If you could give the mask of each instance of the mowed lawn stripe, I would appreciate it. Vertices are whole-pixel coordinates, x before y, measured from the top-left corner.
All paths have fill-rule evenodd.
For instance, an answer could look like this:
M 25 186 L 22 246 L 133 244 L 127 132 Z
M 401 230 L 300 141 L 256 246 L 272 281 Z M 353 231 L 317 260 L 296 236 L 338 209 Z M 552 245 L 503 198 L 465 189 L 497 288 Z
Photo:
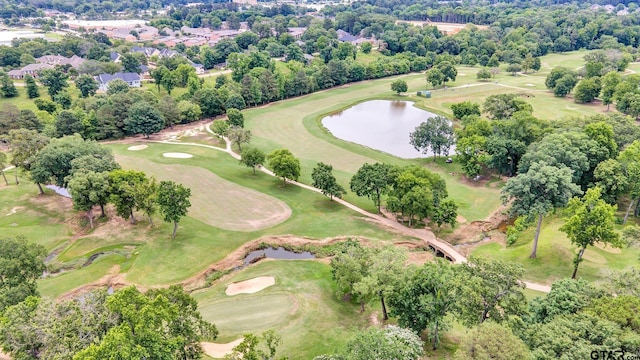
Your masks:
M 190 216 L 207 224 L 227 230 L 240 231 L 253 231 L 271 227 L 285 221 L 291 214 L 291 210 L 287 204 L 280 200 L 254 190 L 246 188 L 221 178 L 206 169 L 187 165 L 177 165 L 158 164 L 142 158 L 123 156 L 117 156 L 116 159 L 123 168 L 142 171 L 161 180 L 171 180 L 181 183 L 191 189 L 192 195 L 190 200 L 192 205 L 188 212 Z

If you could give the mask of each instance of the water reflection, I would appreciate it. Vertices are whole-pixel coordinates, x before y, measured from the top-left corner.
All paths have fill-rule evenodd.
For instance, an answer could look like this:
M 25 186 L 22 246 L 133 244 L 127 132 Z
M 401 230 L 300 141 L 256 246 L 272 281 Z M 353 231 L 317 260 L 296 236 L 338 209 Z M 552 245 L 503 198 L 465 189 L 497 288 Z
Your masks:
M 359 104 L 343 111 L 328 116 L 322 119 L 322 125 L 338 138 L 356 143 L 403 158 L 410 158 L 427 157 L 431 154 L 423 154 L 413 148 L 409 141 L 409 134 L 421 123 L 426 121 L 435 114 L 414 107 L 412 103 L 401 101 L 374 100 Z

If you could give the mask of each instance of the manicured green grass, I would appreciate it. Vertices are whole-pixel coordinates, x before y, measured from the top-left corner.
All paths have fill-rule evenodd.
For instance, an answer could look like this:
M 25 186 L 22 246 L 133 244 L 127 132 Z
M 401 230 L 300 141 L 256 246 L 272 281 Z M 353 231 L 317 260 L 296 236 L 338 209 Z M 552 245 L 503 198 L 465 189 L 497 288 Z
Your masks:
M 573 260 L 577 251 L 577 247 L 571 244 L 565 233 L 559 231 L 564 221 L 556 217 L 549 217 L 544 219 L 539 241 L 536 260 L 528 257 L 531 251 L 534 232 L 533 228 L 525 231 L 517 242 L 512 246 L 506 248 L 500 244 L 494 243 L 479 246 L 472 254 L 512 261 L 522 264 L 525 268 L 525 279 L 549 284 L 556 280 L 571 276 L 573 269 Z M 636 248 L 623 249 L 619 252 L 609 247 L 602 249 L 594 246 L 587 249 L 582 262 L 579 267 L 578 276 L 591 281 L 599 279 L 609 270 L 624 270 L 636 264 L 640 255 L 640 249 Z
M 281 356 L 288 356 L 293 359 L 310 359 L 317 355 L 328 353 L 334 353 L 352 337 L 355 331 L 369 326 L 367 313 L 361 314 L 357 305 L 341 301 L 335 295 L 335 286 L 331 278 L 331 270 L 329 266 L 315 261 L 262 261 L 239 272 L 210 288 L 194 294 L 204 318 L 216 324 L 221 332 L 217 342 L 224 343 L 235 340 L 247 332 L 257 333 L 272 328 L 282 337 L 283 343 L 277 352 Z M 224 292 L 228 284 L 260 276 L 275 276 L 276 284 L 254 294 L 242 294 L 229 297 Z

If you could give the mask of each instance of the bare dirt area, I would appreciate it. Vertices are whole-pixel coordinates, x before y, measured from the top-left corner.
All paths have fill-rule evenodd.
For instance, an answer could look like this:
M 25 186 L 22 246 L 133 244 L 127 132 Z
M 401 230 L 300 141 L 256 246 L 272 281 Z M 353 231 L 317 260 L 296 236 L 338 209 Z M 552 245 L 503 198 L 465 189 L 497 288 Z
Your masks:
M 209 356 L 216 359 L 220 358 L 224 358 L 226 355 L 231 353 L 234 347 L 235 347 L 241 343 L 243 339 L 241 338 L 236 340 L 229 343 L 223 344 L 221 343 L 203 342 L 201 344 L 205 353 Z
M 445 240 L 456 246 L 457 250 L 467 257 L 474 248 L 481 244 L 493 242 L 497 242 L 502 244 L 506 244 L 506 227 L 501 226 L 507 223 L 509 219 L 505 211 L 507 207 L 503 205 L 498 208 L 487 218 L 481 221 L 473 221 L 467 224 L 463 223 L 452 233 L 444 236 Z
M 250 294 L 258 292 L 263 290 L 271 286 L 275 285 L 275 278 L 272 276 L 262 276 L 258 277 L 244 281 L 230 284 L 225 291 L 225 295 L 231 296 L 239 294 Z

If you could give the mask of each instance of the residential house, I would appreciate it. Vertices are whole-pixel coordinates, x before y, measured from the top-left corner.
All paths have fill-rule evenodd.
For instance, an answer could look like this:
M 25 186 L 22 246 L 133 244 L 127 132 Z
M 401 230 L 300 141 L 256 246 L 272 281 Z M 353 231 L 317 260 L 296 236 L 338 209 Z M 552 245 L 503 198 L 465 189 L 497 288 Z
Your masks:
M 348 42 L 354 44 L 358 39 L 357 37 L 347 32 L 340 29 L 336 31 L 338 41 L 343 42 Z
M 45 55 L 35 59 L 37 63 L 47 64 L 55 66 L 58 65 L 69 65 L 72 67 L 77 69 L 80 65 L 86 61 L 86 60 L 76 55 L 74 55 L 70 58 L 65 57 L 60 55 Z
M 297 39 L 300 39 L 302 35 L 303 35 L 307 28 L 305 27 L 291 27 L 288 29 L 288 33 Z
M 201 64 L 195 63 L 192 61 L 188 59 L 187 60 L 189 65 L 191 65 L 196 70 L 196 74 L 203 74 L 205 71 L 204 66 Z
M 118 79 L 120 79 L 128 83 L 130 87 L 134 87 L 138 88 L 141 87 L 141 76 L 136 73 L 130 73 L 119 72 L 112 74 L 99 74 L 96 78 L 99 84 L 99 89 L 103 91 L 107 91 L 109 82 Z
M 115 52 L 111 51 L 113 52 L 110 52 L 110 60 L 115 63 L 117 63 L 121 62 L 121 55 L 119 53 Z
M 46 69 L 51 69 L 55 67 L 49 64 L 43 63 L 37 63 L 35 64 L 31 64 L 27 65 L 21 69 L 12 70 L 7 73 L 8 76 L 14 79 L 23 79 L 25 75 L 30 75 L 35 78 L 37 78 L 40 71 Z

